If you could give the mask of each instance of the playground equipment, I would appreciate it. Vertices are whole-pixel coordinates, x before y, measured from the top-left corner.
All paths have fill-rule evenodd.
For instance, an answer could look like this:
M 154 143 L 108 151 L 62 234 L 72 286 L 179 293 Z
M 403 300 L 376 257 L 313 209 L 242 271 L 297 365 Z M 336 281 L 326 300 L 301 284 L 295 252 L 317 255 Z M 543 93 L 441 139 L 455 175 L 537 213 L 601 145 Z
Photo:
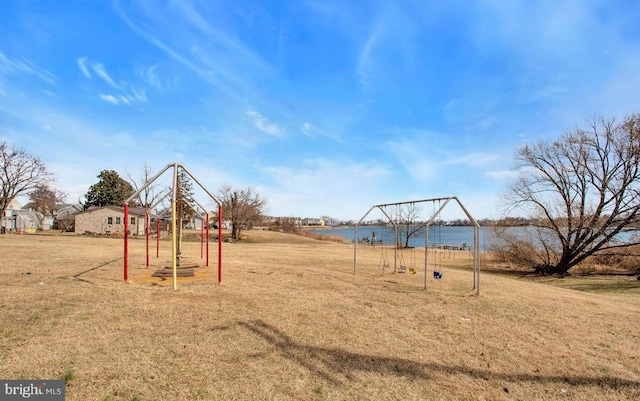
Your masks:
M 430 202 L 433 206 L 433 212 L 426 222 L 421 223 L 415 220 L 416 216 L 410 214 L 405 217 L 403 222 L 407 237 L 407 243 L 411 231 L 424 230 L 424 289 L 426 289 L 429 266 L 429 232 L 438 217 L 450 202 L 455 201 L 473 225 L 473 287 L 480 296 L 480 256 L 479 252 L 480 236 L 480 226 L 475 220 L 456 196 L 436 198 L 419 200 L 373 205 L 356 224 L 354 228 L 354 275 L 357 269 L 358 227 L 373 210 L 378 209 L 385 217 L 387 222 L 393 225 L 395 235 L 394 258 L 394 273 L 405 272 L 409 266 L 412 274 L 416 269 L 414 254 L 411 255 L 413 265 L 406 266 L 398 235 L 400 220 L 400 208 L 404 206 L 412 208 L 418 204 Z M 443 278 L 442 267 L 442 254 L 435 253 L 433 258 L 436 266 L 433 270 L 433 279 L 438 280 Z M 388 267 L 388 263 L 381 262 L 381 268 Z M 443 252 L 442 244 L 438 244 L 438 251 Z M 386 257 L 385 250 L 383 245 L 383 251 L 382 262 Z M 415 253 L 415 245 L 410 251 Z M 394 216 L 393 209 L 396 212 Z
M 203 224 L 201 225 L 200 246 L 200 257 L 203 258 L 205 246 L 206 243 L 206 259 L 205 266 L 209 267 L 209 214 L 204 206 L 202 206 L 197 200 L 193 199 L 191 201 L 185 200 L 186 205 L 187 204 L 201 216 L 204 214 Z M 153 210 L 165 200 L 172 192 L 168 192 L 162 196 L 153 204 L 149 207 L 146 216 L 145 235 L 146 233 L 146 266 L 149 267 L 149 242 L 150 234 L 149 211 Z M 171 209 L 167 209 L 156 216 L 156 258 L 159 258 L 160 238 L 161 229 L 160 224 L 161 218 L 171 212 Z M 178 238 L 179 245 L 177 249 L 181 249 L 181 238 Z M 198 213 L 198 208 L 199 208 L 204 213 Z
M 222 205 L 220 200 L 208 191 L 192 173 L 183 164 L 173 163 L 166 166 L 154 176 L 145 183 L 140 189 L 124 201 L 124 209 L 124 282 L 128 281 L 128 245 L 129 203 L 138 196 L 141 192 L 155 181 L 168 170 L 173 167 L 173 175 L 171 195 L 172 259 L 173 290 L 177 290 L 177 267 L 179 263 L 180 241 L 176 234 L 177 222 L 177 215 L 176 206 L 180 189 L 178 181 L 178 173 L 179 169 L 190 177 L 218 206 L 218 282 L 222 282 Z M 148 229 L 149 223 L 146 221 L 147 243 L 147 267 L 148 265 Z M 208 237 L 208 213 L 206 218 L 207 226 L 207 239 Z M 208 264 L 208 239 L 207 241 L 207 266 Z

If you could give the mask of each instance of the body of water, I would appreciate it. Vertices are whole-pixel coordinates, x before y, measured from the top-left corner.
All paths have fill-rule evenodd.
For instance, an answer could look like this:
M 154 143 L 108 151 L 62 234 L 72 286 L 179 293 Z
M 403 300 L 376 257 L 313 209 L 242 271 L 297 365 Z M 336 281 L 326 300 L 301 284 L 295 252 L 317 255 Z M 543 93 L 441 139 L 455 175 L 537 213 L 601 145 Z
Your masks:
M 436 245 L 466 245 L 472 247 L 474 230 L 472 226 L 433 226 L 429 228 L 429 246 Z M 369 242 L 375 237 L 376 243 L 388 245 L 395 245 L 394 227 L 390 226 L 358 226 L 358 242 L 366 238 Z M 331 228 L 324 228 L 310 229 L 309 231 L 317 234 L 326 235 L 339 235 L 353 242 L 354 236 L 354 227 L 333 227 Z M 480 236 L 479 243 L 481 252 L 490 251 L 492 246 L 496 242 L 495 238 L 494 227 L 480 227 Z M 418 232 L 409 239 L 409 247 L 424 247 L 424 242 L 425 228 L 423 227 Z M 640 231 L 633 231 L 622 232 L 616 237 L 621 242 L 636 241 L 640 233 Z M 399 227 L 399 243 L 404 245 L 406 236 L 406 226 L 404 229 Z M 527 227 L 514 227 L 509 229 L 522 230 L 527 230 Z
M 469 226 L 433 226 L 429 228 L 429 245 L 438 245 L 442 244 L 457 245 L 464 245 L 473 246 L 473 227 Z M 366 238 L 370 241 L 374 238 L 380 243 L 387 245 L 395 245 L 394 227 L 389 226 L 358 226 L 358 242 Z M 353 241 L 354 237 L 354 227 L 337 227 L 333 228 L 325 228 L 311 229 L 308 231 L 322 235 L 339 235 L 349 240 Z M 485 251 L 491 244 L 494 237 L 492 229 L 488 227 L 480 227 L 480 245 L 481 251 Z M 424 247 L 425 235 L 425 230 L 423 226 L 420 231 L 416 232 L 409 240 L 409 247 Z M 406 232 L 406 228 L 403 229 L 399 228 L 399 240 L 401 244 L 405 244 Z

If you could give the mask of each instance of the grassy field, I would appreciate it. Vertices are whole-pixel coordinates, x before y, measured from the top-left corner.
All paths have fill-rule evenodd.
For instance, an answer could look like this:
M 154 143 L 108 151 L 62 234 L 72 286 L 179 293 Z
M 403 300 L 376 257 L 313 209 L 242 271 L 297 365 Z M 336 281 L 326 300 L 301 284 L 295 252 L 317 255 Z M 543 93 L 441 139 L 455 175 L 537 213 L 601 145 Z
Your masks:
M 66 400 L 581 400 L 640 400 L 640 281 L 627 277 L 530 280 L 483 272 L 479 298 L 472 288 L 471 258 L 463 253 L 442 257 L 443 280 L 430 279 L 425 292 L 421 267 L 416 274 L 396 274 L 378 269 L 381 251 L 364 245 L 358 251 L 358 272 L 353 274 L 353 245 L 317 241 L 287 234 L 249 231 L 246 243 L 224 243 L 223 282 L 218 285 L 215 265 L 216 247 L 211 246 L 211 266 L 198 268 L 194 278 L 179 278 L 177 291 L 172 290 L 172 281 L 151 277 L 151 273 L 163 265 L 170 265 L 169 242 L 163 240 L 158 260 L 152 243 L 152 267 L 146 268 L 144 240 L 130 240 L 130 282 L 123 283 L 123 239 L 44 235 L 0 235 L 0 379 L 67 379 Z M 185 263 L 203 263 L 198 242 L 184 242 Z

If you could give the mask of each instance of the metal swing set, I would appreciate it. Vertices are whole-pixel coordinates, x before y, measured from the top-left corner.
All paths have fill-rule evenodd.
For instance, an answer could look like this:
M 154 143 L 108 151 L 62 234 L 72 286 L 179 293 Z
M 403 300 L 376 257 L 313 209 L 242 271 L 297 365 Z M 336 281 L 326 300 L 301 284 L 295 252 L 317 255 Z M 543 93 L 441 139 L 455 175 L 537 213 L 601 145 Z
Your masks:
M 480 296 L 480 254 L 479 250 L 480 238 L 480 226 L 457 197 L 449 197 L 425 199 L 419 200 L 373 205 L 354 226 L 354 259 L 353 266 L 355 275 L 357 270 L 358 228 L 369 214 L 377 209 L 381 212 L 387 223 L 393 226 L 395 241 L 393 261 L 394 261 L 394 273 L 401 273 L 407 270 L 411 273 L 417 272 L 415 262 L 415 244 L 411 250 L 411 264 L 406 265 L 399 240 L 399 216 L 392 217 L 388 209 L 394 207 L 396 211 L 404 205 L 412 206 L 422 203 L 433 203 L 434 212 L 426 222 L 422 223 L 411 221 L 407 228 L 413 230 L 424 230 L 424 289 L 427 289 L 427 280 L 430 263 L 434 280 L 439 280 L 443 278 L 442 263 L 441 243 L 431 248 L 441 253 L 435 253 L 432 261 L 429 257 L 429 231 L 435 227 L 435 222 L 438 217 L 451 201 L 458 204 L 473 226 L 473 245 L 471 249 L 473 253 L 473 288 Z M 385 226 L 383 230 L 382 253 L 379 266 L 382 271 L 391 265 L 387 253 L 388 246 L 384 246 Z M 437 227 L 436 235 L 441 234 L 441 228 Z

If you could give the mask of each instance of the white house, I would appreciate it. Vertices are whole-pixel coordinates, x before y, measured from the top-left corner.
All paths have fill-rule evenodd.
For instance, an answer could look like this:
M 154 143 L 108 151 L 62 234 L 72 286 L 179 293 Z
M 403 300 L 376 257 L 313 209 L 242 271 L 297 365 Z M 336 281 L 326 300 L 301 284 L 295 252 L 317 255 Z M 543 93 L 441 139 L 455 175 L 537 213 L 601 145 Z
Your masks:
M 16 210 L 20 210 L 21 206 L 17 200 L 13 199 L 9 204 L 2 217 L 1 226 L 3 228 L 8 232 L 10 231 L 14 231 L 16 228 L 14 212 Z

